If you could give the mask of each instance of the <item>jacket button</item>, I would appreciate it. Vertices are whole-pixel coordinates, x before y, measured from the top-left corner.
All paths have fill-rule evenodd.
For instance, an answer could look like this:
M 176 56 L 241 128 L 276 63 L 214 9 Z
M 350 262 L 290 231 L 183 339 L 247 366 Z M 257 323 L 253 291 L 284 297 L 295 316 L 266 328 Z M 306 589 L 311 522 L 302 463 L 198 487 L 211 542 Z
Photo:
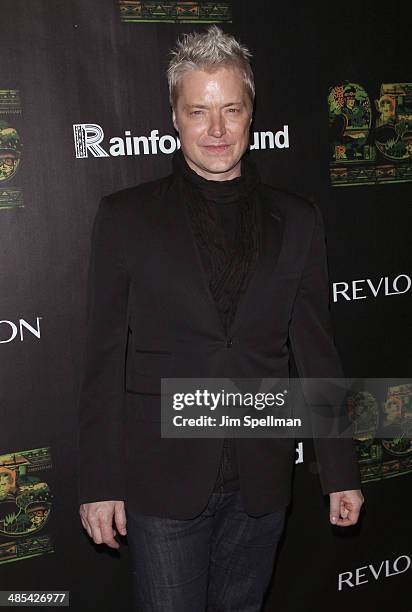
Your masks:
M 228 338 L 226 343 L 226 347 L 229 348 L 232 346 L 233 342 L 232 338 Z

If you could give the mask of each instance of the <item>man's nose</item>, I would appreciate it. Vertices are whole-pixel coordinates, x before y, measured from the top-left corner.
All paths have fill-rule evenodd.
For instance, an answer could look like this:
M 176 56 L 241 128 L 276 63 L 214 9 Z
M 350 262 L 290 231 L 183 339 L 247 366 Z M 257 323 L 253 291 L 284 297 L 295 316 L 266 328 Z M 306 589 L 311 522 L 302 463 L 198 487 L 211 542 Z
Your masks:
M 209 127 L 208 134 L 215 137 L 220 137 L 224 135 L 226 131 L 225 126 L 224 116 L 220 113 L 216 113 L 211 115 Z

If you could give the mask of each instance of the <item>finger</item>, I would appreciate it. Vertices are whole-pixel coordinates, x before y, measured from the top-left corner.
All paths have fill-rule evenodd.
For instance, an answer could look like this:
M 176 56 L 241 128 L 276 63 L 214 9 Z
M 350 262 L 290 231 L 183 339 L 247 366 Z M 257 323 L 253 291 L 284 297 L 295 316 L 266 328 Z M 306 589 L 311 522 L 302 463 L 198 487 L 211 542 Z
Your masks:
M 347 517 L 339 518 L 335 524 L 339 526 L 343 526 L 343 527 L 355 525 L 357 523 L 359 515 L 359 512 L 350 509 Z
M 92 503 L 90 506 L 86 506 L 86 508 L 83 514 L 83 517 L 89 527 L 90 532 L 88 530 L 90 536 L 97 545 L 103 542 L 102 537 L 101 528 L 102 522 L 108 521 L 105 517 L 105 511 L 102 517 L 102 509 L 96 508 Z
M 121 546 L 114 538 L 116 531 L 112 527 L 110 523 L 109 525 L 106 521 L 100 523 L 100 530 L 101 534 L 102 542 L 112 548 L 117 549 Z
M 351 520 L 353 524 L 356 524 L 358 520 L 360 513 L 360 508 L 353 508 L 349 510 L 348 517 Z
M 330 522 L 333 524 L 337 524 L 340 514 L 340 504 L 338 500 L 332 499 L 331 498 L 330 507 Z
M 93 540 L 96 544 L 100 544 L 104 542 L 103 541 L 100 527 L 98 523 L 90 523 L 91 529 L 91 536 Z
M 335 524 L 335 525 L 343 527 L 351 526 L 354 524 L 351 519 L 347 518 L 338 518 Z
M 348 518 L 349 512 L 349 508 L 344 504 L 346 503 L 342 501 L 340 505 L 340 514 L 342 518 Z
M 81 522 L 84 528 L 87 532 L 90 538 L 92 536 L 91 531 L 91 529 L 89 523 L 87 519 L 86 513 L 84 511 L 83 506 L 81 506 L 79 512 Z
M 354 520 L 350 518 L 339 518 L 336 524 L 338 526 L 346 527 L 355 525 L 357 522 L 357 520 Z
M 88 533 L 89 537 L 92 537 L 92 534 L 90 526 L 86 519 L 85 520 L 82 516 L 81 518 L 81 521 L 83 526 L 87 533 Z
M 115 505 L 115 514 L 114 518 L 115 520 L 115 524 L 118 530 L 121 535 L 125 535 L 127 534 L 126 525 L 127 521 L 125 512 L 124 503 L 120 503 Z

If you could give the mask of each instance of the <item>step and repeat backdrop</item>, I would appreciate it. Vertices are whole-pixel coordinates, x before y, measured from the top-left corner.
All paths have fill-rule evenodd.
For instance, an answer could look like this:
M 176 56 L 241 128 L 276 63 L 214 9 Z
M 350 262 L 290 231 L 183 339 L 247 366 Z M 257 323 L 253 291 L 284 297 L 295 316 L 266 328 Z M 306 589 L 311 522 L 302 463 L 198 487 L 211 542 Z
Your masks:
M 86 307 L 86 282 L 92 223 L 101 196 L 170 173 L 172 153 L 180 146 L 171 119 L 165 74 L 169 51 L 179 35 L 217 23 L 252 49 L 257 92 L 256 109 L 251 131 L 251 153 L 264 181 L 317 202 L 324 216 L 329 257 L 330 301 L 336 341 L 347 377 L 389 378 L 383 392 L 367 388 L 358 394 L 352 410 L 363 413 L 362 428 L 355 434 L 366 506 L 358 526 L 341 530 L 329 524 L 328 499 L 322 496 L 311 441 L 296 441 L 294 496 L 264 610 L 290 612 L 365 610 L 411 611 L 412 550 L 411 517 L 412 449 L 407 427 L 412 417 L 412 384 L 404 384 L 412 369 L 410 312 L 412 288 L 412 59 L 409 46 L 412 9 L 405 4 L 276 2 L 160 2 L 129 0 L 0 0 L 2 15 L 0 91 L 0 231 L 1 235 L 0 298 L 0 589 L 69 590 L 72 609 L 131 610 L 132 600 L 126 537 L 119 552 L 92 543 L 80 524 L 77 501 L 77 397 L 82 364 Z M 406 423 L 403 436 L 375 440 L 372 427 L 377 418 Z

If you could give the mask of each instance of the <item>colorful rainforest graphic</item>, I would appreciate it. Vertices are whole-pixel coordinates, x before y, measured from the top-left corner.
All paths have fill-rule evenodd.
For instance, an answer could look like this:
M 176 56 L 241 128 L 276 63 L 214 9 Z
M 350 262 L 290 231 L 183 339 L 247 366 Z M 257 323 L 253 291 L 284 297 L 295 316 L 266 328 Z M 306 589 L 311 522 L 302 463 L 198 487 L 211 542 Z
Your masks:
M 50 517 L 52 495 L 44 473 L 51 468 L 50 448 L 41 448 L 32 450 L 16 452 L 0 456 L 0 564 L 45 553 L 52 551 L 49 535 L 43 533 L 38 535 L 46 525 Z
M 382 409 L 380 411 L 378 397 L 380 393 L 374 390 L 362 390 L 351 396 L 349 403 L 349 413 L 356 424 L 354 436 L 356 442 L 362 482 L 378 480 L 403 475 L 412 472 L 412 384 L 407 383 L 392 386 L 388 388 L 386 398 L 381 404 Z M 379 427 L 385 436 L 376 438 L 374 434 Z
M 121 22 L 132 23 L 163 22 L 176 23 L 210 23 L 231 22 L 231 8 L 232 2 L 228 1 L 224 2 L 194 1 L 159 2 L 151 0 L 119 0 Z
M 359 83 L 345 82 L 330 88 L 328 97 L 331 150 L 330 173 L 332 186 L 343 186 L 373 184 L 396 183 L 412 181 L 412 83 L 392 83 L 382 84 L 376 98 L 372 102 L 366 90 Z
M 20 128 L 21 108 L 19 90 L 0 89 L 0 209 L 14 208 L 23 206 L 23 197 L 21 188 L 16 185 L 16 180 L 21 162 L 22 148 L 20 133 Z

